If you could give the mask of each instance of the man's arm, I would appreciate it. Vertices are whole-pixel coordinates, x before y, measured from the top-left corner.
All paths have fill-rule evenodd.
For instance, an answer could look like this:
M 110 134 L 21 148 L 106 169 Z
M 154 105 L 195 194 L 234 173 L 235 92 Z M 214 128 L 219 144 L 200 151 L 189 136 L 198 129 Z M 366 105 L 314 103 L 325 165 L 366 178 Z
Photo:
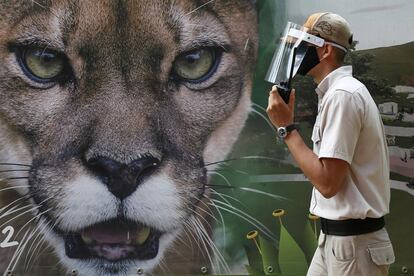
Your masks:
M 313 185 L 325 198 L 329 198 L 333 196 L 342 188 L 346 174 L 349 168 L 349 164 L 344 160 L 333 158 L 325 158 L 319 159 L 317 155 L 306 145 L 298 132 L 294 130 L 284 139 L 293 157 L 302 171 L 308 178 Z
M 300 168 L 313 185 L 324 197 L 329 198 L 333 196 L 342 188 L 345 177 L 349 169 L 349 164 L 344 160 L 333 158 L 319 158 L 304 142 L 298 131 L 294 130 L 284 139 L 293 157 Z M 289 106 L 285 103 L 278 93 L 276 87 L 274 86 L 269 96 L 269 102 L 267 110 L 267 113 L 270 119 L 275 126 L 286 126 L 294 122 L 294 112 L 295 92 L 293 89 L 289 100 Z

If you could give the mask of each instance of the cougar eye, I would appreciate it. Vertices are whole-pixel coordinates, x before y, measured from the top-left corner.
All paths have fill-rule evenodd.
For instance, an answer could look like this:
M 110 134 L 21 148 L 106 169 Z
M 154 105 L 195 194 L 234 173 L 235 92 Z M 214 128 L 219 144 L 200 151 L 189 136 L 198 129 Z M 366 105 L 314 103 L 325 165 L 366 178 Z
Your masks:
M 64 72 L 66 60 L 64 56 L 52 50 L 41 48 L 23 48 L 19 54 L 19 58 L 20 64 L 24 72 L 28 77 L 34 81 L 41 83 L 45 83 L 52 82 L 56 81 L 62 74 Z
M 184 53 L 177 57 L 173 65 L 174 75 L 180 79 L 185 81 L 198 83 L 204 81 L 210 77 L 214 72 L 218 64 L 219 56 L 219 52 L 213 48 L 203 48 Z

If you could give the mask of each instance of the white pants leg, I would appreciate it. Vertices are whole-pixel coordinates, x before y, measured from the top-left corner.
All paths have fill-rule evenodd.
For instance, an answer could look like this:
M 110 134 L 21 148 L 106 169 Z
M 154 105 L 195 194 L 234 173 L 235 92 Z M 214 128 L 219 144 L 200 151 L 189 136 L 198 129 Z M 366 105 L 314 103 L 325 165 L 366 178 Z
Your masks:
M 321 232 L 318 242 L 318 246 L 315 253 L 308 271 L 307 276 L 384 276 L 388 275 L 388 271 L 389 265 L 395 261 L 394 251 L 386 229 L 384 228 L 375 232 L 367 234 L 352 236 L 340 236 L 326 235 Z

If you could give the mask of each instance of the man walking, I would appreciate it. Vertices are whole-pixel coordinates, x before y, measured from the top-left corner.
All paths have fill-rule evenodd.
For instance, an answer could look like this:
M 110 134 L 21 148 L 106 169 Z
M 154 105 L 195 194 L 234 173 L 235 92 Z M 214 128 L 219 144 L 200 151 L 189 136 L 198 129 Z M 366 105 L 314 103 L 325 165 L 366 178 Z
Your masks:
M 389 266 L 395 259 L 393 249 L 386 230 L 383 216 L 389 212 L 390 191 L 389 184 L 389 161 L 384 129 L 377 107 L 366 87 L 352 76 L 352 66 L 343 66 L 344 58 L 352 43 L 352 34 L 349 24 L 341 16 L 331 13 L 318 13 L 310 16 L 305 23 L 302 30 L 309 34 L 306 53 L 303 59 L 301 67 L 306 69 L 304 73 L 310 75 L 318 85 L 316 91 L 318 98 L 318 113 L 312 135 L 313 151 L 306 146 L 294 124 L 294 112 L 295 90 L 291 93 L 288 105 L 284 102 L 274 86 L 269 96 L 268 115 L 273 124 L 278 128 L 278 133 L 284 140 L 296 162 L 314 187 L 310 207 L 310 212 L 320 217 L 322 229 L 317 248 L 308 272 L 307 276 L 380 275 L 387 275 Z M 317 41 L 318 46 L 313 45 L 311 41 Z M 313 35 L 319 39 L 312 40 Z

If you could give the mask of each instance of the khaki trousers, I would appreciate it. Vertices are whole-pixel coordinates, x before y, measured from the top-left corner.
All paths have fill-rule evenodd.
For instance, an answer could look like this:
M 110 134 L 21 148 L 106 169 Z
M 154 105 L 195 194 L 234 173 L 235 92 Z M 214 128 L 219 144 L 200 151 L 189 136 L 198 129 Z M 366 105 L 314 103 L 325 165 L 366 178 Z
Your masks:
M 381 230 L 366 234 L 351 236 L 341 236 L 325 235 L 321 231 L 318 242 L 318 246 L 315 253 L 308 271 L 307 276 L 384 276 L 388 275 L 388 271 L 389 265 L 395 261 L 394 252 L 386 228 L 379 229 Z

